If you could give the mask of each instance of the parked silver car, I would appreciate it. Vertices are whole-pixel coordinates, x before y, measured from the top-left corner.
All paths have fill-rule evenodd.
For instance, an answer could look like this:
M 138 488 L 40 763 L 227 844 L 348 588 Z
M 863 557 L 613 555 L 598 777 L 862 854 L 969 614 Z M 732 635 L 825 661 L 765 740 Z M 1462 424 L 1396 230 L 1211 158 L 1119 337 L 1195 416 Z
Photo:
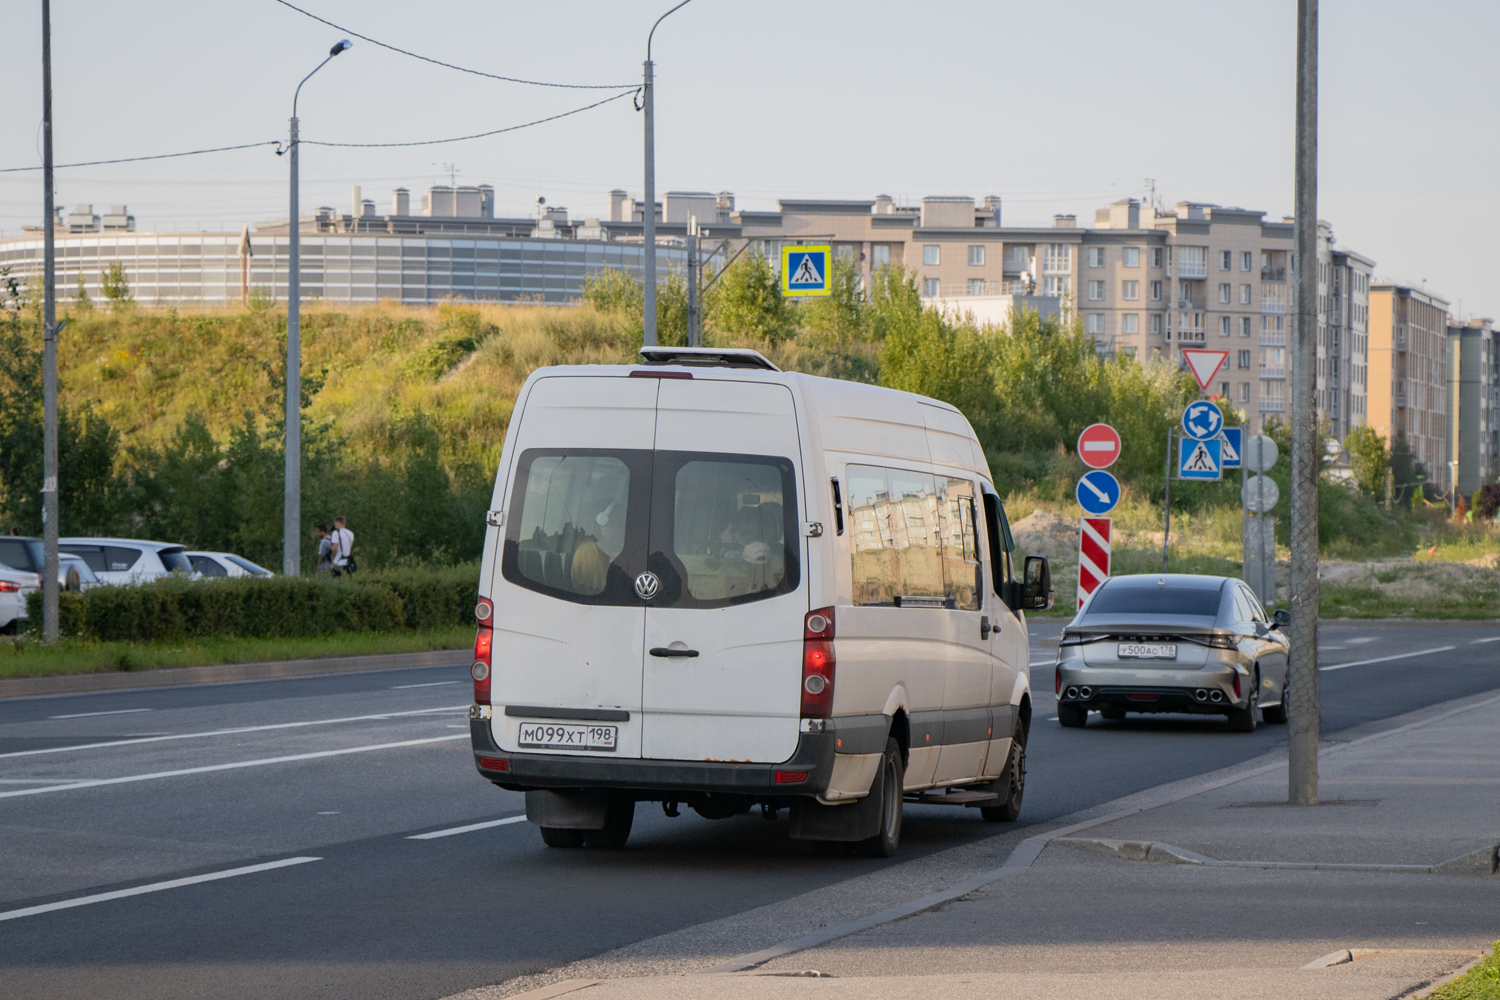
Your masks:
M 271 571 L 233 553 L 210 551 L 186 551 L 185 554 L 195 572 L 205 579 L 217 577 L 237 577 L 250 576 L 268 578 L 274 575 Z
M 1062 633 L 1057 671 L 1058 722 L 1067 727 L 1084 727 L 1089 711 L 1098 711 L 1104 719 L 1123 719 L 1128 712 L 1224 714 L 1235 731 L 1252 732 L 1262 718 L 1271 724 L 1287 721 L 1286 677 L 1289 642 L 1283 630 L 1290 617 L 1284 610 L 1269 618 L 1255 596 L 1242 581 L 1225 577 L 1171 574 L 1111 577 L 1098 588 Z
M 178 574 L 189 577 L 195 572 L 181 545 L 140 539 L 70 537 L 59 539 L 59 551 L 81 557 L 94 572 L 100 582 L 111 584 L 135 584 L 148 582 Z

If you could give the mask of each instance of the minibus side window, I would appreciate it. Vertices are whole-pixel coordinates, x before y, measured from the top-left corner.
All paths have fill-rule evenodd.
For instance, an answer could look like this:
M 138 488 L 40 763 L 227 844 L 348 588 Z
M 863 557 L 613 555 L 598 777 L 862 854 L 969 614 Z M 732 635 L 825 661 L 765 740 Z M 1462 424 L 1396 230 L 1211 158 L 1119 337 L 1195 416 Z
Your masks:
M 992 575 L 995 592 L 1014 611 L 1016 598 L 1012 572 L 1012 554 L 1013 544 L 1002 506 L 996 494 L 985 491 L 983 498 L 986 518 L 987 536 L 992 558 Z
M 942 517 L 942 554 L 945 588 L 944 594 L 954 608 L 962 610 L 978 610 L 981 605 L 982 584 L 976 532 L 973 483 L 965 479 L 949 478 L 944 482 L 945 488 L 940 509 Z
M 899 517 L 899 510 L 890 503 L 890 493 L 884 468 L 851 465 L 846 468 L 846 489 L 848 508 L 847 529 L 850 535 L 853 599 L 855 605 L 893 605 L 901 587 L 899 554 L 896 548 L 893 517 Z

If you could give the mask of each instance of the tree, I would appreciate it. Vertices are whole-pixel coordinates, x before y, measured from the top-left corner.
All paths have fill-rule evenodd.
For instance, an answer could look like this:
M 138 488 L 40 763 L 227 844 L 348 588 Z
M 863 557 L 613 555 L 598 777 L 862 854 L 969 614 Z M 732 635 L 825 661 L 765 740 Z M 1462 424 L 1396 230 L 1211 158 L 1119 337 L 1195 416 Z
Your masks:
M 1391 444 L 1388 463 L 1393 484 L 1395 499 L 1399 502 L 1405 501 L 1410 490 L 1416 488 L 1419 469 L 1403 428 L 1398 430 Z
M 644 324 L 642 319 L 644 307 L 643 281 L 624 268 L 604 268 L 586 276 L 581 295 L 583 302 L 599 311 L 631 317 L 634 331 L 638 340 L 643 338 Z M 688 299 L 686 278 L 682 270 L 673 268 L 657 281 L 657 341 L 664 346 L 686 346 L 688 341 Z
M 799 310 L 801 326 L 818 346 L 830 346 L 842 343 L 867 339 L 868 327 L 867 306 L 860 267 L 854 256 L 835 254 L 831 263 L 830 296 L 802 298 Z
M 1356 485 L 1367 495 L 1376 499 L 1384 499 L 1391 468 L 1391 455 L 1384 438 L 1371 426 L 1363 425 L 1353 429 L 1345 440 L 1345 447 L 1349 454 L 1350 469 Z
M 92 309 L 92 302 L 88 294 L 84 278 L 81 272 L 77 278 L 77 285 L 76 308 L 80 311 L 87 311 Z
M 797 328 L 797 317 L 793 308 L 781 295 L 778 278 L 765 255 L 758 250 L 741 255 L 728 266 L 704 295 L 705 327 L 721 342 L 739 340 L 759 341 L 771 347 L 778 346 L 795 335 Z
M 103 293 L 112 306 L 121 306 L 131 302 L 130 289 L 123 265 L 118 260 L 110 264 L 107 270 L 101 273 L 101 285 Z

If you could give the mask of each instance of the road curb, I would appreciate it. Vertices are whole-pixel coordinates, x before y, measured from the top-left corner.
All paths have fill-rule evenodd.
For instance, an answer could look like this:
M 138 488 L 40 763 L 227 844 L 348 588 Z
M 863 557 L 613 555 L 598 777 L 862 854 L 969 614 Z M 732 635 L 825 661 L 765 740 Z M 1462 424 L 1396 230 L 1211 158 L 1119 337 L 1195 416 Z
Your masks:
M 0 679 L 0 700 L 73 694 L 283 679 L 335 674 L 463 665 L 471 658 L 467 650 L 440 650 L 420 652 L 213 665 L 128 672 L 108 672 Z

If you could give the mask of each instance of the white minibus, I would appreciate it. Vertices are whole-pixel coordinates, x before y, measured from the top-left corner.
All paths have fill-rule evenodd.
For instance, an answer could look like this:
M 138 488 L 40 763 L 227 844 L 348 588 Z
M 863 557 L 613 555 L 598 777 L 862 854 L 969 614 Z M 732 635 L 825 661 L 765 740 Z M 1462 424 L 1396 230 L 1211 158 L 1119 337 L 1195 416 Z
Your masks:
M 1049 567 L 1039 556 L 1014 566 L 1014 544 L 979 443 L 965 417 L 948 404 L 905 392 L 779 370 L 754 350 L 645 348 L 639 365 L 554 367 L 535 370 L 519 392 L 498 470 L 479 580 L 470 734 L 479 774 L 503 788 L 526 792 L 526 814 L 550 847 L 624 846 L 637 802 L 659 802 L 670 817 L 685 804 L 707 818 L 726 818 L 759 806 L 768 819 L 787 809 L 793 839 L 854 843 L 861 852 L 889 857 L 899 844 L 903 801 L 978 807 L 989 822 L 1014 821 L 1021 807 L 1031 703 L 1026 611 L 1051 604 Z

